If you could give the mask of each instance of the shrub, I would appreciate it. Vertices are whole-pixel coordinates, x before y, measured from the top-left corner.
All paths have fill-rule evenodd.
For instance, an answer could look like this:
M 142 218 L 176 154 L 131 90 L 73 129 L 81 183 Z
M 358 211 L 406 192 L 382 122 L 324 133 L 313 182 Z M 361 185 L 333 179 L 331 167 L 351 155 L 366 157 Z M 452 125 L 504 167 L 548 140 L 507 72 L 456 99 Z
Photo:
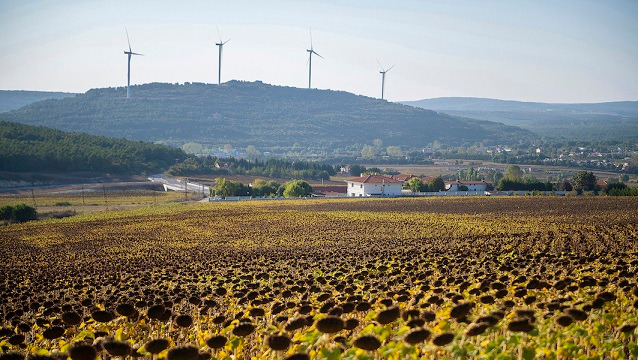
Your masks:
M 32 207 L 25 204 L 21 204 L 13 206 L 5 206 L 0 209 L 0 219 L 3 220 L 13 222 L 24 222 L 37 219 L 37 214 L 36 209 Z
M 24 222 L 37 219 L 37 214 L 36 209 L 32 207 L 25 204 L 21 204 L 14 206 L 12 220 L 19 222 Z

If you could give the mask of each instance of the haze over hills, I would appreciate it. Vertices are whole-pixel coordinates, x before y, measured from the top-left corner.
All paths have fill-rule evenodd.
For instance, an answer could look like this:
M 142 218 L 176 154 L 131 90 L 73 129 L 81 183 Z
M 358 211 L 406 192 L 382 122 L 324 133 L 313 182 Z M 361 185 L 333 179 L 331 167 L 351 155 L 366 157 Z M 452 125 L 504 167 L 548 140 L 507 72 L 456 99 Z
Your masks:
M 438 111 L 452 115 L 499 122 L 504 124 L 521 127 L 548 138 L 575 140 L 603 140 L 634 141 L 638 140 L 638 101 L 629 101 L 594 103 L 570 104 L 526 102 L 480 98 L 456 97 L 446 97 L 402 102 L 405 104 Z
M 60 99 L 76 95 L 74 93 L 58 92 L 34 91 L 10 90 L 0 90 L 0 112 L 4 112 L 17 109 L 26 105 L 39 101 L 50 99 Z
M 370 143 L 377 138 L 383 140 L 384 145 L 423 146 L 437 139 L 452 145 L 463 145 L 481 142 L 489 144 L 506 144 L 533 137 L 532 133 L 519 128 L 491 122 L 457 117 L 340 91 L 314 90 L 269 85 L 261 82 L 230 81 L 219 86 L 200 83 L 173 84 L 153 83 L 132 87 L 132 99 L 126 99 L 126 88 L 94 89 L 70 98 L 37 102 L 11 112 L 0 114 L 0 120 L 38 125 L 99 135 L 149 141 L 159 141 L 179 146 L 188 141 L 211 145 L 222 145 L 228 143 L 235 147 L 257 146 L 260 150 L 293 146 L 326 150 L 348 147 L 359 144 Z

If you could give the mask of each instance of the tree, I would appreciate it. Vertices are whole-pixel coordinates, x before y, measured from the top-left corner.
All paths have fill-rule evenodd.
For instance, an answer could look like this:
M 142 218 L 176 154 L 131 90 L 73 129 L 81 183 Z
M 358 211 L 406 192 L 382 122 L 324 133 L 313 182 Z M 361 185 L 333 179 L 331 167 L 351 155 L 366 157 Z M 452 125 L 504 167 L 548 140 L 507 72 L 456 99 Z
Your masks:
M 400 147 L 401 146 L 389 146 L 386 148 L 386 152 L 389 156 L 398 157 L 403 155 L 402 151 Z
M 603 192 L 608 195 L 613 191 L 616 190 L 617 192 L 621 192 L 623 190 L 627 188 L 627 185 L 623 183 L 619 182 L 612 182 L 607 184 L 606 184 L 604 188 L 603 187 Z
M 439 176 L 434 179 L 433 179 L 428 182 L 428 186 L 430 190 L 436 192 L 445 190 L 445 183 L 442 177 L 440 176 Z
M 523 176 L 523 172 L 519 166 L 510 164 L 506 168 L 504 176 L 504 179 L 515 181 L 517 181 L 517 182 L 521 180 Z
M 188 154 L 202 154 L 206 153 L 206 151 L 205 147 L 201 144 L 194 142 L 188 142 L 184 144 L 183 144 L 181 148 L 182 150 Z
M 584 191 L 592 191 L 597 190 L 596 179 L 595 175 L 591 172 L 583 171 L 575 173 L 572 179 L 572 186 L 578 193 L 582 193 Z
M 361 176 L 365 171 L 366 173 L 366 167 L 362 165 L 354 164 L 355 165 L 350 165 L 350 174 L 353 176 Z
M 252 145 L 248 145 L 245 150 L 246 156 L 249 160 L 255 160 L 259 155 L 260 157 L 261 153 L 260 151 L 256 149 L 256 147 Z
M 627 183 L 629 180 L 629 175 L 627 174 L 622 174 L 620 177 L 620 181 L 624 183 Z
M 255 179 L 252 185 L 253 194 L 256 196 L 268 196 L 272 194 L 277 194 L 277 189 L 281 186 L 278 182 L 271 180 L 269 181 L 261 179 Z
M 383 142 L 382 140 L 377 138 L 373 140 L 373 144 L 376 149 L 381 149 L 382 145 L 383 147 Z
M 214 191 L 215 195 L 223 197 L 234 196 L 236 195 L 240 188 L 240 184 L 238 182 L 224 178 L 216 178 L 216 183 L 214 187 Z
M 293 198 L 307 196 L 312 193 L 312 188 L 307 182 L 300 180 L 291 180 L 283 185 L 284 187 L 283 195 L 287 198 Z
M 234 152 L 233 148 L 231 144 L 225 144 L 224 146 L 224 150 L 227 155 L 229 156 L 233 156 L 233 152 Z
M 18 222 L 24 222 L 38 219 L 37 218 L 37 214 L 36 209 L 32 207 L 25 204 L 18 204 L 13 207 L 12 215 L 11 220 Z
M 376 153 L 376 149 L 373 147 L 368 145 L 364 145 L 361 151 L 361 153 L 362 157 L 370 159 L 375 157 Z
M 413 192 L 422 192 L 427 191 L 427 185 L 425 185 L 422 181 L 422 180 L 417 177 L 413 177 L 407 181 L 406 186 L 409 189 Z
M 560 184 L 559 189 L 559 190 L 564 191 L 572 191 L 573 189 L 572 185 L 568 180 L 565 180 Z
M 14 210 L 13 206 L 11 206 L 7 205 L 0 208 L 0 220 L 4 220 L 8 221 L 12 219 L 13 217 L 13 210 Z

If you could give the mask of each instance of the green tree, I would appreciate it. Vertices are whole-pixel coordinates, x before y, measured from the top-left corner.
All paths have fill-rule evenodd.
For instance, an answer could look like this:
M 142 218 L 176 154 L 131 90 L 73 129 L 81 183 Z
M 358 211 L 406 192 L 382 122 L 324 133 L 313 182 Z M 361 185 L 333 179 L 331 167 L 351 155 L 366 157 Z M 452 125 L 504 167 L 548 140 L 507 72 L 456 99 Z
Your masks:
M 350 165 L 350 174 L 353 176 L 360 176 L 367 170 L 365 166 L 356 164 L 352 165 Z
M 407 181 L 406 186 L 409 189 L 413 192 L 422 192 L 427 191 L 427 185 L 422 182 L 422 180 L 417 177 L 413 177 Z
M 609 193 L 615 190 L 619 192 L 627 188 L 627 185 L 623 183 L 619 182 L 613 182 L 606 184 L 602 191 L 606 194 L 611 194 Z
M 287 198 L 293 198 L 306 196 L 310 195 L 312 191 L 312 187 L 306 182 L 302 180 L 291 180 L 283 185 L 284 187 L 283 195 Z
M 281 186 L 278 182 L 271 180 L 255 179 L 252 185 L 253 193 L 256 196 L 268 196 L 272 194 L 277 194 L 277 189 Z
M 363 157 L 369 159 L 371 159 L 375 157 L 376 153 L 376 148 L 368 145 L 364 145 L 361 151 L 362 158 Z
M 503 178 L 508 180 L 515 181 L 517 182 L 522 180 L 523 174 L 523 172 L 519 166 L 511 164 L 506 167 L 504 176 Z
M 389 156 L 398 157 L 403 155 L 402 151 L 400 146 L 389 146 L 386 148 L 386 152 Z
M 4 220 L 8 221 L 12 219 L 13 217 L 13 210 L 14 210 L 13 206 L 11 206 L 7 205 L 0 208 L 0 220 Z
M 181 148 L 182 150 L 188 154 L 196 154 L 194 155 L 202 154 L 206 153 L 206 148 L 201 144 L 194 142 L 188 142 L 184 144 L 183 144 Z
M 216 183 L 214 187 L 214 191 L 215 195 L 223 197 L 236 196 L 240 188 L 240 183 L 235 181 L 224 178 L 216 178 Z
M 629 175 L 627 174 L 622 174 L 620 177 L 620 181 L 624 183 L 627 183 L 629 180 Z
M 260 151 L 256 149 L 256 147 L 252 145 L 248 145 L 245 150 L 246 156 L 249 160 L 254 160 L 261 155 L 261 152 Z
M 378 139 L 374 139 L 373 142 L 374 147 L 378 150 L 380 150 L 383 145 L 383 141 L 382 140 L 377 138 Z
M 430 190 L 436 192 L 445 190 L 445 183 L 442 177 L 440 176 L 439 176 L 429 181 L 428 182 L 428 186 Z
M 574 175 L 571 182 L 573 187 L 578 193 L 582 193 L 584 191 L 592 191 L 597 190 L 596 179 L 595 175 L 591 172 L 584 171 L 580 171 L 575 174 Z
M 12 221 L 20 222 L 24 222 L 38 219 L 37 218 L 37 214 L 36 209 L 32 207 L 25 204 L 18 204 L 13 207 Z

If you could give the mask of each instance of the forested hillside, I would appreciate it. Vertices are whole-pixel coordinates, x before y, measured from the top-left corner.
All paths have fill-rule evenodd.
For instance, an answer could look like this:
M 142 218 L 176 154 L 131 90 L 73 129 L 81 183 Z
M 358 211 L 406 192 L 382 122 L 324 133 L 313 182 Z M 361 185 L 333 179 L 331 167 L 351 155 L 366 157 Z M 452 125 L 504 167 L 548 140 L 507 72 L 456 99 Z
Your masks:
M 437 98 L 406 102 L 404 104 L 442 112 L 451 115 L 498 122 L 508 125 L 521 127 L 546 138 L 560 140 L 601 141 L 638 141 L 638 101 L 631 101 L 596 103 L 568 104 L 542 103 L 476 98 L 449 97 L 451 98 Z
M 235 147 L 256 146 L 261 149 L 300 146 L 308 148 L 327 149 L 343 148 L 358 144 L 370 143 L 375 139 L 380 139 L 387 145 L 422 146 L 437 139 L 450 144 L 497 143 L 510 143 L 522 138 L 528 139 L 532 135 L 525 130 L 496 123 L 455 117 L 399 104 L 338 91 L 304 89 L 269 85 L 259 82 L 247 82 L 231 81 L 220 86 L 198 83 L 180 85 L 157 83 L 133 86 L 131 99 L 126 99 L 125 88 L 95 89 L 71 98 L 42 101 L 8 113 L 0 114 L 0 120 L 47 126 L 65 130 L 79 131 L 99 135 L 149 141 L 160 141 L 179 146 L 188 141 L 211 145 L 222 145 L 228 143 Z
M 78 133 L 71 133 L 48 128 L 0 121 L 0 171 L 21 172 L 59 172 L 82 171 L 98 173 L 121 174 L 135 174 L 165 170 L 177 162 L 185 159 L 186 155 L 181 149 L 146 142 L 116 139 Z
M 58 92 L 34 91 L 2 90 L 0 90 L 0 112 L 4 112 L 17 109 L 23 106 L 36 102 L 49 99 L 59 99 L 76 95 L 72 93 Z

